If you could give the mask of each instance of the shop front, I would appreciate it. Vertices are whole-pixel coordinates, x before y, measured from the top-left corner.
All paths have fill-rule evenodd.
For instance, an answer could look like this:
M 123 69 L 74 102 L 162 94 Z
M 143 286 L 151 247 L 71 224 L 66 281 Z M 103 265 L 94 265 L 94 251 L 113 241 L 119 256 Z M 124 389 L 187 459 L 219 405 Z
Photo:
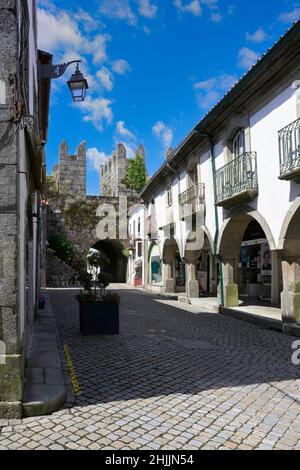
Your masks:
M 256 221 L 252 221 L 247 228 L 242 241 L 240 253 L 240 258 L 238 266 L 238 278 L 239 296 L 243 299 L 247 298 L 259 301 L 264 301 L 271 302 L 272 294 L 272 260 L 270 248 L 264 232 L 261 227 Z

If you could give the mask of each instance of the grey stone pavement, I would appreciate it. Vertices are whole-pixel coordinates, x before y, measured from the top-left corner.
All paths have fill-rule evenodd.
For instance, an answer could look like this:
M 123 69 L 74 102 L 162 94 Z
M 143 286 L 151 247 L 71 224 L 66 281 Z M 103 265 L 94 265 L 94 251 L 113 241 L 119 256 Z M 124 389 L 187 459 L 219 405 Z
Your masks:
M 70 395 L 62 409 L 50 416 L 30 418 L 3 428 L 0 433 L 0 449 L 114 449 L 184 450 L 213 449 L 300 449 L 300 366 L 294 366 L 291 361 L 293 338 L 273 331 L 268 331 L 244 322 L 209 312 L 196 313 L 195 308 L 118 285 L 122 297 L 121 310 L 121 335 L 116 337 L 84 337 L 79 334 L 78 309 L 73 290 L 50 290 L 50 296 L 57 318 L 63 345 L 69 348 L 81 393 L 78 397 Z

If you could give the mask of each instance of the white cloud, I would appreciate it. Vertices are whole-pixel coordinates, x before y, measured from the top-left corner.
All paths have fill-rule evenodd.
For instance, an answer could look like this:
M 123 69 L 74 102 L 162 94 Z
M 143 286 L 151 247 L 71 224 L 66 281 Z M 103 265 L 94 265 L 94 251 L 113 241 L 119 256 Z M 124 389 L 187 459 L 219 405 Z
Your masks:
M 267 33 L 265 32 L 263 28 L 259 28 L 259 29 L 255 31 L 252 35 L 248 33 L 246 33 L 246 37 L 247 41 L 255 43 L 260 43 L 265 41 L 268 37 Z
M 202 8 L 200 2 L 200 0 L 193 0 L 187 3 L 183 3 L 183 1 L 181 0 L 175 0 L 174 3 L 175 6 L 180 13 L 190 13 L 194 15 L 195 16 L 201 16 L 202 14 Z
M 151 0 L 135 0 L 138 5 L 139 14 L 149 19 L 155 18 L 156 17 L 158 8 L 157 5 L 151 3 Z
M 246 47 L 240 49 L 238 56 L 238 66 L 241 68 L 249 69 L 251 67 L 257 62 L 260 56 L 257 52 L 253 50 Z
M 76 50 L 81 48 L 84 41 L 76 22 L 72 20 L 68 14 L 65 11 L 55 12 L 56 13 L 39 8 L 37 11 L 38 15 L 38 26 L 39 48 L 46 51 L 54 52 L 60 49 L 65 49 L 69 47 L 75 48 Z
M 120 136 L 128 138 L 134 140 L 136 140 L 135 135 L 130 130 L 125 127 L 125 122 L 123 121 L 118 121 L 116 125 L 116 134 Z
M 98 34 L 92 40 L 87 36 L 83 35 L 80 29 L 79 24 L 75 19 L 76 15 L 72 18 L 66 11 L 58 9 L 54 10 L 49 10 L 38 8 L 38 26 L 39 48 L 53 53 L 62 51 L 67 52 L 71 50 L 80 54 L 84 52 L 93 56 L 93 62 L 97 64 L 103 61 L 107 58 L 107 43 L 111 38 L 109 34 Z
M 289 12 L 285 12 L 283 13 L 279 16 L 279 20 L 283 23 L 287 24 L 288 23 L 292 23 L 298 21 L 300 18 L 300 8 L 298 7 L 293 10 Z
M 120 75 L 124 75 L 131 70 L 129 63 L 125 60 L 120 59 L 115 61 L 112 64 L 112 70 L 116 73 Z
M 114 84 L 114 78 L 112 74 L 108 68 L 104 66 L 99 70 L 97 71 L 96 75 L 98 79 L 99 79 L 101 84 L 106 90 L 111 91 L 113 90 Z
M 94 18 L 87 12 L 81 8 L 80 8 L 74 17 L 77 22 L 82 23 L 83 28 L 86 32 L 90 32 L 95 30 L 99 28 L 100 27 L 104 27 L 99 21 Z
M 122 20 L 126 20 L 130 25 L 137 25 L 137 18 L 131 8 L 128 0 L 101 0 L 99 10 L 101 14 L 105 16 L 110 18 Z
M 113 117 L 113 113 L 111 108 L 112 102 L 111 100 L 100 97 L 94 99 L 90 96 L 87 96 L 84 102 L 81 104 L 80 109 L 84 115 L 84 121 L 93 123 L 94 127 L 102 132 L 104 123 L 111 124 Z
M 238 79 L 233 75 L 223 74 L 218 77 L 214 77 L 204 81 L 200 81 L 194 84 L 194 89 L 196 92 L 196 98 L 200 109 L 204 110 L 208 110 L 212 108 L 224 95 L 234 84 Z
M 107 42 L 111 40 L 111 36 L 108 34 L 98 34 L 93 40 L 88 42 L 86 46 L 89 53 L 93 55 L 93 61 L 96 65 L 102 62 L 107 59 Z
M 87 149 L 87 161 L 90 167 L 95 170 L 99 172 L 101 165 L 104 165 L 109 157 L 109 156 L 104 153 L 105 152 L 101 152 L 96 148 L 91 148 Z
M 170 147 L 173 140 L 173 130 L 169 127 L 162 121 L 157 121 L 155 125 L 153 126 L 152 131 L 155 136 L 159 139 L 160 139 L 166 149 Z

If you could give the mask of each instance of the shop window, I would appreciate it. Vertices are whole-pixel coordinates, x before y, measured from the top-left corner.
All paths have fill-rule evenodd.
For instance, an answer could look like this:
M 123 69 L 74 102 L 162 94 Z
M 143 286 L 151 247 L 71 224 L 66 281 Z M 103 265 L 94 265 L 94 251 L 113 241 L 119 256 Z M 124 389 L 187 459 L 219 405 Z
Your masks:
M 151 272 L 150 275 L 151 283 L 154 284 L 161 284 L 162 282 L 162 262 L 160 258 L 160 254 L 157 245 L 154 245 L 151 251 L 150 258 L 150 268 Z

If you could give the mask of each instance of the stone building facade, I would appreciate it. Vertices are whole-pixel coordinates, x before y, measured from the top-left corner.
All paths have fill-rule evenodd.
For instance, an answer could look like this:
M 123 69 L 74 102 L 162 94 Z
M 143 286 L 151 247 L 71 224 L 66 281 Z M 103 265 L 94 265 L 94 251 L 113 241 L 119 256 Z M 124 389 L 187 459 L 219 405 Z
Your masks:
M 125 146 L 121 143 L 119 143 L 116 150 L 114 151 L 112 155 L 105 164 L 101 166 L 100 173 L 100 194 L 103 196 L 108 196 L 117 197 L 121 195 L 133 196 L 137 195 L 131 189 L 127 188 L 124 182 L 127 172 L 128 165 L 130 160 L 127 158 L 127 154 Z M 135 153 L 143 158 L 145 158 L 145 151 L 142 145 L 140 145 Z
M 76 197 L 84 197 L 86 194 L 86 141 L 82 142 L 77 148 L 75 154 L 71 155 L 69 153 L 68 143 L 64 141 L 60 144 L 59 151 L 59 165 L 54 165 L 52 174 L 55 178 L 59 194 L 65 194 Z
M 36 4 L 34 0 L 0 0 L 0 169 L 0 418 L 21 418 L 24 398 L 24 373 L 30 347 L 30 340 L 37 309 L 42 249 L 43 203 L 41 196 L 46 175 L 44 146 L 47 140 L 48 119 L 50 95 L 50 81 L 46 79 L 39 79 L 39 65 L 52 64 L 52 55 L 37 50 Z

